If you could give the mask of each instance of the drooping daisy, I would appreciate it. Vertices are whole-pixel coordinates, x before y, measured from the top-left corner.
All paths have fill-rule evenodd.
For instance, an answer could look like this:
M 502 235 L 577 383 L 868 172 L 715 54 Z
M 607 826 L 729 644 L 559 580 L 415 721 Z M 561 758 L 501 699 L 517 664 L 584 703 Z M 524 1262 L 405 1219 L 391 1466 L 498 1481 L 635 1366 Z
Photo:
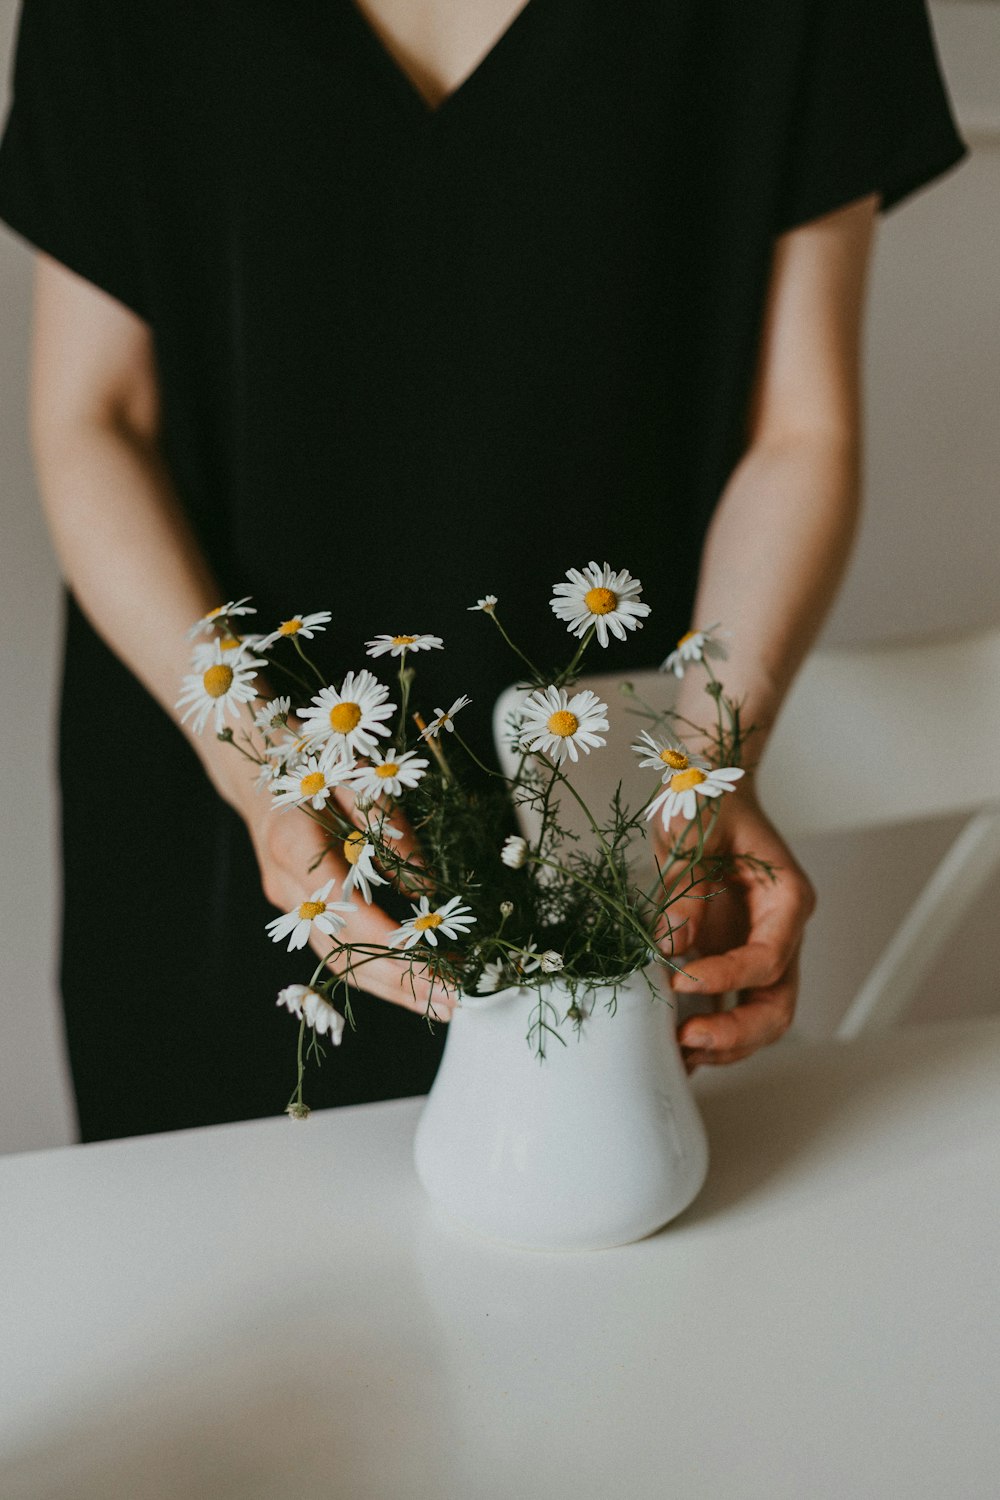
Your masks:
M 498 597 L 491 594 L 488 594 L 474 605 L 468 607 L 469 612 L 480 611 L 491 614 L 493 613 L 498 602 Z
M 471 703 L 471 699 L 464 695 L 454 701 L 450 708 L 446 711 L 438 707 L 434 710 L 436 717 L 422 732 L 419 738 L 424 739 L 436 738 L 443 729 L 453 733 L 454 727 L 452 719 L 462 709 Z
M 409 949 L 422 939 L 433 946 L 437 946 L 438 932 L 452 939 L 465 935 L 476 919 L 468 906 L 462 904 L 460 896 L 455 896 L 443 906 L 432 911 L 428 897 L 422 896 L 417 904 L 413 904 L 414 916 L 404 921 L 396 932 L 389 936 L 388 946 Z
M 650 613 L 650 606 L 638 600 L 643 586 L 626 571 L 612 572 L 606 562 L 602 569 L 593 560 L 585 569 L 568 569 L 566 576 L 569 582 L 555 584 L 550 605 L 557 617 L 565 621 L 571 634 L 581 638 L 593 625 L 602 648 L 609 644 L 609 631 L 621 640 L 625 640 L 627 631 L 641 628 L 641 619 Z
M 689 631 L 678 641 L 677 646 L 665 659 L 659 668 L 663 672 L 672 671 L 678 679 L 683 677 L 687 664 L 708 658 L 727 659 L 727 650 L 715 633 L 722 635 L 729 633 L 720 631 L 717 623 L 700 630 Z
M 662 732 L 656 739 L 646 730 L 639 735 L 639 742 L 630 747 L 641 757 L 640 767 L 655 769 L 660 772 L 664 783 L 675 773 L 682 772 L 694 767 L 704 770 L 710 769 L 710 762 L 700 756 L 688 752 L 681 741 L 675 736 Z
M 282 622 L 277 629 L 260 638 L 259 649 L 265 649 L 281 638 L 298 637 L 311 640 L 330 623 L 332 616 L 331 611 L 320 611 L 302 616 L 294 616 Z
M 274 942 L 280 942 L 289 937 L 288 952 L 304 947 L 308 941 L 313 927 L 331 937 L 335 936 L 346 924 L 346 919 L 339 913 L 357 910 L 353 902 L 331 902 L 327 900 L 335 882 L 332 877 L 325 885 L 319 888 L 306 900 L 291 911 L 281 915 L 266 924 L 266 930 Z
M 520 836 L 511 835 L 506 838 L 501 850 L 500 858 L 504 865 L 513 869 L 521 868 L 525 864 L 529 851 L 527 840 Z
M 506 964 L 503 959 L 486 961 L 481 975 L 476 984 L 476 994 L 492 994 L 508 986 L 508 972 Z
M 255 614 L 257 609 L 248 606 L 248 601 L 253 596 L 245 596 L 244 598 L 217 606 L 196 622 L 187 632 L 188 637 L 192 638 L 202 633 L 211 633 L 221 624 L 230 618 Z
M 716 770 L 704 770 L 693 766 L 689 769 L 671 774 L 664 787 L 650 805 L 646 813 L 647 820 L 659 810 L 665 829 L 674 814 L 678 812 L 687 820 L 692 820 L 696 815 L 696 800 L 698 795 L 709 797 L 719 796 L 726 791 L 735 791 L 735 784 L 745 773 L 743 768 L 724 768 Z
M 429 762 L 414 751 L 398 753 L 391 747 L 386 750 L 384 757 L 377 751 L 372 751 L 369 757 L 370 765 L 356 767 L 352 775 L 352 788 L 366 799 L 375 799 L 386 794 L 398 799 L 405 788 L 413 788 L 424 775 Z
M 547 950 L 540 956 L 540 967 L 543 973 L 553 973 L 561 971 L 564 966 L 564 960 L 561 954 L 554 950 Z
M 314 755 L 303 758 L 293 771 L 278 775 L 272 783 L 273 807 L 278 810 L 294 806 L 311 806 L 316 812 L 326 805 L 335 787 L 345 781 L 351 774 L 350 763 L 332 763 L 323 768 Z
M 579 758 L 579 750 L 589 755 L 591 748 L 605 745 L 606 741 L 599 731 L 608 730 L 607 707 L 590 689 L 579 691 L 570 698 L 565 690 L 552 686 L 529 694 L 520 707 L 521 720 L 520 739 L 525 749 L 546 754 L 558 765 L 568 758 L 575 763 Z
M 359 890 L 366 904 L 371 904 L 372 896 L 370 886 L 374 885 L 385 886 L 390 883 L 375 871 L 373 863 L 375 852 L 374 846 L 360 830 L 354 830 L 343 842 L 342 849 L 343 855 L 349 867 L 347 876 L 343 879 L 342 894 L 346 897 L 353 888 Z
M 254 719 L 255 726 L 262 731 L 285 728 L 290 707 L 290 698 L 286 696 L 270 700 L 256 712 Z
M 390 730 L 383 721 L 391 717 L 397 705 L 387 701 L 388 689 L 369 671 L 347 673 L 339 692 L 333 685 L 325 688 L 311 700 L 313 706 L 299 711 L 304 736 L 311 748 L 318 749 L 324 762 L 331 759 L 352 760 L 355 755 L 368 755 L 377 745 L 376 736 L 388 736 Z
M 241 650 L 225 652 L 220 641 L 216 641 L 208 658 L 200 658 L 205 664 L 183 678 L 181 695 L 174 707 L 186 709 L 181 718 L 182 724 L 194 714 L 193 727 L 198 734 L 202 732 L 209 717 L 214 713 L 216 734 L 222 731 L 227 713 L 237 721 L 240 716 L 239 704 L 252 702 L 257 696 L 255 681 L 256 669 L 266 666 L 266 662 L 244 655 Z
M 388 654 L 398 658 L 408 652 L 443 648 L 443 639 L 433 635 L 424 634 L 422 635 L 379 635 L 366 643 L 367 654 L 373 658 Z
M 345 1025 L 344 1018 L 322 995 L 305 985 L 294 984 L 286 987 L 279 992 L 277 1004 L 286 1006 L 290 1013 L 307 1022 L 320 1035 L 328 1034 L 333 1045 L 340 1045 Z

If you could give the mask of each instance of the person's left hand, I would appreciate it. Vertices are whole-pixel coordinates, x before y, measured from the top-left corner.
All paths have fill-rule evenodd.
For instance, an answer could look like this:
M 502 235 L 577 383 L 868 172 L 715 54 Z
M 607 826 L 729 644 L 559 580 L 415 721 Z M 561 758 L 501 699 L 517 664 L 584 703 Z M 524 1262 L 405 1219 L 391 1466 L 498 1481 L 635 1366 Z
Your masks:
M 698 955 L 682 962 L 685 973 L 670 972 L 671 990 L 719 1001 L 727 992 L 738 992 L 734 1009 L 688 1016 L 677 1032 L 687 1072 L 702 1064 L 735 1062 L 780 1038 L 793 1018 L 798 993 L 800 949 L 805 925 L 817 905 L 814 886 L 760 806 L 753 786 L 742 782 L 734 792 L 727 794 L 704 853 L 751 854 L 775 867 L 774 878 L 742 860 L 715 879 L 702 879 L 691 895 L 672 902 L 666 913 L 673 928 L 684 922 L 672 940 L 664 935 L 660 948 L 669 957 L 695 950 Z M 683 831 L 684 821 L 675 819 L 667 835 L 658 823 L 655 838 L 657 858 L 663 865 L 668 841 Z

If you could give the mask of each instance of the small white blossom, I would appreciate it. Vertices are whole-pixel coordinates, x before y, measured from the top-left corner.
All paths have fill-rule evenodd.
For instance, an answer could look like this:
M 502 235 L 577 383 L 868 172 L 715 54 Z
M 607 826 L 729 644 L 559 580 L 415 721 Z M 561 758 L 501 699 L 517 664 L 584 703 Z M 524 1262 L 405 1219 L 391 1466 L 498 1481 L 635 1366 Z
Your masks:
M 254 720 L 255 726 L 262 731 L 281 728 L 285 726 L 290 708 L 291 701 L 289 697 L 278 697 L 267 702 L 264 706 L 256 712 Z
M 277 776 L 272 784 L 273 806 L 277 811 L 293 806 L 310 806 L 318 812 L 326 805 L 335 787 L 345 781 L 352 773 L 351 764 L 335 763 L 323 768 L 314 756 L 310 755 L 302 759 L 292 772 Z
M 662 734 L 655 738 L 644 730 L 640 735 L 639 742 L 632 746 L 633 751 L 641 757 L 640 767 L 659 770 L 664 783 L 674 774 L 694 767 L 703 770 L 709 769 L 710 763 L 702 757 L 689 753 L 681 741 L 672 735 Z
M 679 640 L 676 648 L 666 657 L 659 669 L 664 672 L 672 671 L 678 679 L 683 677 L 687 665 L 708 658 L 727 659 L 727 650 L 718 637 L 730 633 L 720 631 L 717 623 L 700 630 L 693 630 L 688 632 Z
M 558 765 L 568 758 L 577 763 L 580 750 L 589 755 L 591 748 L 605 745 L 606 741 L 598 731 L 608 730 L 607 707 L 590 689 L 579 691 L 570 698 L 565 689 L 550 687 L 530 693 L 521 706 L 521 743 L 528 751 L 546 754 Z
M 363 798 L 374 799 L 386 794 L 398 799 L 406 788 L 413 788 L 423 776 L 429 763 L 426 758 L 420 757 L 413 751 L 398 754 L 391 746 L 383 757 L 376 749 L 369 753 L 369 765 L 356 767 L 352 774 L 352 786 Z
M 454 701 L 450 708 L 446 711 L 438 707 L 434 710 L 436 717 L 418 737 L 424 739 L 436 738 L 443 728 L 451 733 L 454 729 L 452 719 L 459 711 L 470 704 L 471 699 L 464 695 Z
M 371 672 L 364 670 L 357 673 L 349 672 L 344 678 L 341 690 L 329 685 L 312 698 L 310 707 L 299 711 L 304 736 L 311 748 L 318 747 L 324 762 L 334 759 L 351 760 L 356 755 L 367 755 L 378 746 L 376 736 L 388 736 L 390 730 L 383 721 L 391 717 L 397 705 L 387 701 L 388 691 Z
M 735 790 L 735 784 L 745 773 L 744 768 L 726 768 L 706 771 L 696 767 L 671 774 L 664 787 L 647 809 L 646 818 L 651 818 L 659 810 L 665 829 L 673 815 L 678 812 L 689 821 L 696 817 L 697 796 L 714 797 Z
M 188 637 L 192 638 L 202 633 L 212 633 L 218 625 L 233 617 L 252 615 L 256 613 L 256 609 L 247 605 L 251 595 L 244 598 L 217 606 L 196 622 L 187 632 Z
M 501 859 L 503 864 L 513 869 L 521 868 L 525 863 L 528 856 L 528 844 L 525 838 L 519 836 L 511 835 L 505 841 L 501 851 Z
M 442 907 L 432 911 L 427 896 L 422 896 L 417 904 L 412 903 L 414 916 L 405 920 L 398 930 L 389 937 L 388 946 L 409 949 L 422 939 L 436 947 L 439 933 L 453 939 L 465 935 L 476 919 L 470 914 L 471 908 L 462 904 L 459 896 L 454 897 Z
M 355 830 L 343 841 L 342 852 L 349 869 L 342 886 L 342 893 L 346 898 L 352 889 L 358 889 L 367 905 L 372 903 L 371 885 L 383 886 L 390 883 L 374 870 L 375 847 L 360 830 Z
M 367 654 L 374 658 L 388 653 L 394 657 L 399 657 L 408 652 L 443 648 L 443 639 L 433 635 L 424 634 L 422 635 L 379 635 L 366 643 Z
M 562 956 L 556 950 L 547 950 L 540 955 L 540 967 L 543 973 L 555 973 L 560 971 L 564 966 L 564 961 Z
M 498 597 L 491 594 L 489 594 L 483 598 L 478 600 L 476 604 L 468 607 L 468 611 L 480 611 L 492 614 L 494 611 L 498 602 Z
M 273 919 L 266 924 L 266 930 L 274 942 L 280 942 L 289 937 L 288 952 L 304 947 L 308 942 L 313 927 L 333 938 L 347 924 L 345 919 L 340 913 L 357 910 L 353 902 L 329 902 L 327 898 L 334 884 L 332 877 L 325 885 L 314 891 L 310 897 L 292 910 Z
M 174 707 L 185 710 L 181 717 L 182 723 L 194 714 L 193 729 L 200 734 L 204 729 L 208 718 L 214 713 L 216 734 L 223 730 L 227 713 L 237 721 L 240 717 L 240 704 L 252 702 L 257 696 L 255 670 L 266 665 L 264 661 L 243 655 L 242 650 L 224 652 L 221 642 L 215 641 L 205 665 L 184 677 L 181 694 Z
M 319 993 L 305 985 L 293 984 L 279 991 L 277 1004 L 286 1006 L 290 1013 L 307 1022 L 320 1035 L 329 1035 L 333 1045 L 340 1045 L 344 1029 L 344 1017 Z
M 609 643 L 609 631 L 622 641 L 626 639 L 627 631 L 641 628 L 642 618 L 650 614 L 650 606 L 638 600 L 643 586 L 626 571 L 613 572 L 606 562 L 602 569 L 593 561 L 583 570 L 569 569 L 565 575 L 569 582 L 555 584 L 550 606 L 556 616 L 566 622 L 571 634 L 581 638 L 591 627 L 595 627 L 599 644 L 605 648 Z
M 275 643 L 278 639 L 298 637 L 311 640 L 330 623 L 332 616 L 331 611 L 320 611 L 308 615 L 296 616 L 282 622 L 279 627 L 260 639 L 260 649 L 265 649 Z

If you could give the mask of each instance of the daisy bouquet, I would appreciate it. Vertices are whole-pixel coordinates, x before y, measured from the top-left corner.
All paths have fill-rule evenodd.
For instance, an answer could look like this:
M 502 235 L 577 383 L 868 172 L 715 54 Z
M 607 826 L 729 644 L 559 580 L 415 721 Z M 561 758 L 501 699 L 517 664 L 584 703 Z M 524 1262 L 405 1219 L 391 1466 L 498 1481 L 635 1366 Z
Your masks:
M 577 681 L 586 652 L 641 629 L 649 611 L 638 579 L 593 562 L 554 585 L 549 606 L 577 644 L 562 668 L 543 672 L 509 636 L 493 594 L 468 607 L 505 638 L 520 672 L 518 699 L 503 725 L 505 770 L 478 755 L 461 726 L 472 699 L 463 693 L 431 713 L 418 700 L 416 659 L 445 645 L 432 634 L 380 635 L 365 644 L 369 660 L 393 671 L 392 686 L 368 667 L 349 671 L 338 684 L 328 683 L 304 646 L 331 623 L 329 610 L 289 618 L 264 635 L 246 630 L 254 611 L 247 597 L 221 605 L 192 626 L 193 658 L 177 707 L 198 733 L 210 726 L 257 766 L 256 783 L 276 814 L 307 815 L 323 828 L 326 845 L 313 868 L 332 850 L 341 873 L 321 881 L 300 904 L 266 924 L 270 938 L 295 952 L 322 935 L 325 951 L 306 982 L 286 985 L 277 998 L 299 1021 L 298 1082 L 288 1112 L 303 1116 L 303 1050 L 321 1057 L 320 1036 L 338 1044 L 352 1016 L 351 986 L 364 988 L 366 963 L 391 956 L 411 985 L 417 972 L 431 983 L 426 1020 L 435 1024 L 434 989 L 454 997 L 517 987 L 526 992 L 526 1040 L 540 1058 L 567 1021 L 579 1027 L 586 1011 L 578 1001 L 599 985 L 613 1009 L 617 985 L 657 964 L 676 969 L 670 907 L 738 858 L 771 870 L 751 855 L 706 856 L 705 849 L 724 797 L 743 777 L 740 705 L 726 696 L 711 663 L 727 656 L 717 625 L 686 634 L 661 665 L 678 679 L 692 668 L 704 671 L 715 723 L 697 726 L 673 709 L 656 710 L 624 682 L 622 708 L 638 721 L 633 751 L 649 775 L 648 796 L 636 807 L 625 806 L 620 782 L 606 807 L 590 807 L 574 782 L 574 768 L 605 747 L 611 707 Z M 389 893 L 410 907 L 384 944 L 351 940 L 349 914 Z M 635 854 L 647 843 L 656 819 L 665 831 L 645 879 L 637 875 Z M 557 972 L 572 1003 L 560 1015 L 546 983 Z M 562 810 L 573 804 L 583 813 L 590 838 L 571 832 Z M 294 688 L 286 695 L 270 696 L 272 671 L 285 671 Z M 254 729 L 242 728 L 249 705 Z

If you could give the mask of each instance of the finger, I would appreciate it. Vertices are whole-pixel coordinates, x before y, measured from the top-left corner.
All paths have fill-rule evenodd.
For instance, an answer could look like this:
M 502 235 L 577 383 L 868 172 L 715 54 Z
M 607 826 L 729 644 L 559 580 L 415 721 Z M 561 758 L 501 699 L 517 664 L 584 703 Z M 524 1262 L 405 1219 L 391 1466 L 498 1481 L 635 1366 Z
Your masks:
M 678 1040 L 684 1054 L 691 1057 L 696 1064 L 737 1061 L 763 1046 L 773 1044 L 788 1029 L 794 1014 L 799 984 L 800 949 L 796 949 L 787 971 L 775 984 L 752 991 L 731 1010 L 690 1017 L 678 1030 Z
M 774 895 L 763 905 L 759 900 L 755 909 L 747 895 L 749 935 L 746 941 L 721 953 L 704 955 L 687 967 L 687 975 L 673 975 L 672 986 L 683 993 L 704 989 L 715 992 L 738 991 L 766 988 L 776 983 L 786 971 L 800 942 L 808 914 L 795 886 L 790 884 L 776 889 Z

